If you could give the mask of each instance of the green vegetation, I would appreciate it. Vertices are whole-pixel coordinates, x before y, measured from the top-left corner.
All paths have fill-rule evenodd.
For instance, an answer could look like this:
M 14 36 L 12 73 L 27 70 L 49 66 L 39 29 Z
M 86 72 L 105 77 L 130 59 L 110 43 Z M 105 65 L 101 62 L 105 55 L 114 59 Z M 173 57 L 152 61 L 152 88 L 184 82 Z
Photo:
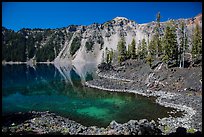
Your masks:
M 141 59 L 144 59 L 147 54 L 147 45 L 145 39 L 143 39 L 142 42 L 141 51 L 139 55 Z
M 106 54 L 106 63 L 110 62 L 109 61 L 109 57 L 110 58 L 108 49 L 107 46 L 105 50 Z
M 81 39 L 79 37 L 75 37 L 72 42 L 70 48 L 70 54 L 73 56 L 78 49 L 80 48 L 81 44 Z
M 193 33 L 192 48 L 192 52 L 191 52 L 193 56 L 193 58 L 196 58 L 202 54 L 202 38 L 200 30 L 198 25 L 197 23 Z
M 134 38 L 133 37 L 131 44 L 128 45 L 128 50 L 127 51 L 126 58 L 128 59 L 132 58 L 130 59 L 135 59 L 136 57 L 136 43 Z
M 169 127 L 171 126 L 165 125 L 164 128 L 164 132 L 165 134 L 169 133 L 171 128 Z
M 2 60 L 9 61 L 27 61 L 32 58 L 36 59 L 38 62 L 41 61 L 51 61 L 57 56 L 61 49 L 61 47 L 65 42 L 65 38 L 66 36 L 69 41 L 73 33 L 63 33 L 62 30 L 58 30 L 54 32 L 53 30 L 49 29 L 32 29 L 34 30 L 28 29 L 21 29 L 20 31 L 16 32 L 7 29 L 3 27 L 2 30 L 3 33 L 2 38 Z
M 149 46 L 149 51 L 151 55 L 156 55 L 156 46 L 155 37 L 152 37 L 154 38 L 150 41 Z
M 2 31 L 6 32 L 2 35 L 2 60 L 11 61 L 26 61 L 26 45 L 25 40 L 26 40 L 24 36 L 22 35 L 24 34 L 18 33 L 13 32 L 15 31 L 4 29 L 6 28 L 2 28 Z
M 176 30 L 174 26 L 174 22 L 172 21 L 170 21 L 167 25 L 165 32 L 164 39 L 163 49 L 164 53 L 162 61 L 163 60 L 166 64 L 168 61 L 172 61 L 175 60 L 177 65 L 178 59 L 178 44 L 176 38 L 177 40 L 176 34 Z
M 161 34 L 160 20 L 161 16 L 159 12 L 157 15 L 156 21 L 156 25 L 153 32 L 155 32 L 149 42 L 149 34 L 148 37 L 148 43 L 143 39 L 138 43 L 138 47 L 136 50 L 136 44 L 134 38 L 131 43 L 128 46 L 127 52 L 126 50 L 124 37 L 119 41 L 117 46 L 118 52 L 118 62 L 121 63 L 121 62 L 131 58 L 134 59 L 145 59 L 146 61 L 150 66 L 151 68 L 153 60 L 160 60 L 165 63 L 167 67 L 179 67 L 177 66 L 184 67 L 185 65 L 185 54 L 190 52 L 189 51 L 189 44 L 187 34 L 187 29 L 183 22 L 176 22 L 172 20 L 171 20 L 167 22 L 165 27 L 164 34 L 161 35 Z M 199 57 L 202 57 L 202 34 L 198 25 L 197 23 L 193 33 L 192 44 L 192 50 L 191 52 L 194 58 L 198 60 Z M 179 36 L 176 34 L 180 32 Z
M 118 62 L 120 63 L 126 59 L 126 49 L 125 42 L 126 44 L 124 37 L 122 37 L 120 41 L 119 40 L 117 47 L 119 56 L 118 54 Z
M 38 50 L 36 54 L 36 59 L 37 61 L 41 61 L 45 62 L 46 61 L 50 61 L 54 60 L 55 57 L 54 52 L 54 48 L 52 44 L 51 43 L 47 43 L 47 44 Z
M 112 47 L 111 50 L 109 52 L 109 61 L 111 64 L 113 59 L 114 53 Z
M 111 48 L 110 52 L 106 46 L 105 53 L 106 51 L 106 63 L 111 64 L 112 63 L 114 52 L 113 54 L 113 49 Z
M 131 45 L 129 43 L 127 52 L 126 54 L 127 56 L 127 59 L 130 59 L 131 55 Z
M 187 133 L 195 133 L 197 131 L 193 128 L 189 128 L 188 130 L 187 128 Z
M 151 68 L 152 64 L 152 63 L 154 60 L 151 54 L 148 54 L 146 58 L 146 62 L 148 63 Z
M 103 49 L 104 42 L 102 36 L 99 36 L 97 42 L 99 45 L 100 43 L 100 50 Z
M 87 41 L 85 45 L 86 49 L 87 52 L 92 51 L 94 43 L 95 42 L 88 40 L 90 41 Z
M 186 28 L 183 21 L 181 23 L 181 35 L 180 39 L 179 52 L 179 67 L 184 67 L 184 64 L 185 60 L 184 59 L 186 51 L 187 50 L 189 46 L 188 45 L 188 40 L 186 34 Z
M 129 48 L 131 48 L 130 53 L 131 51 L 131 58 L 134 59 L 135 59 L 136 55 L 136 43 L 134 37 L 131 43 L 131 47 Z
M 162 47 L 160 37 L 160 20 L 161 16 L 159 11 L 157 14 L 156 22 L 157 22 L 155 29 L 154 27 L 155 31 L 154 39 L 156 46 L 156 57 L 159 57 L 162 53 Z

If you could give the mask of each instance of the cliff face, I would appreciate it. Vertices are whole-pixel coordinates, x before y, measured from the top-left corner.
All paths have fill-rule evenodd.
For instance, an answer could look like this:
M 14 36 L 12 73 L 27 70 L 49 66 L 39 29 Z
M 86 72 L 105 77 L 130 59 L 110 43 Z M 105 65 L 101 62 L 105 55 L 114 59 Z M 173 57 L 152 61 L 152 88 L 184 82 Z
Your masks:
M 99 64 L 102 60 L 103 52 L 105 53 L 106 46 L 110 50 L 111 48 L 116 51 L 118 42 L 123 35 L 126 42 L 126 48 L 130 44 L 133 38 L 136 40 L 136 49 L 139 42 L 144 38 L 147 42 L 151 40 L 154 33 L 153 31 L 156 24 L 156 22 L 152 22 L 143 24 L 137 24 L 136 22 L 123 17 L 117 17 L 109 21 L 102 24 L 92 24 L 87 26 L 83 26 L 71 25 L 70 26 L 58 29 L 23 29 L 17 32 L 12 31 L 7 29 L 3 27 L 2 30 L 2 60 L 9 61 L 27 61 L 35 59 L 39 62 L 42 61 L 54 61 L 55 63 L 78 62 L 89 62 Z M 187 27 L 187 34 L 191 43 L 192 31 L 197 22 L 202 29 L 202 14 L 200 14 L 195 17 L 188 19 L 183 19 L 175 20 L 175 24 L 179 26 L 180 22 L 184 21 Z M 161 22 L 161 28 L 160 30 L 162 36 L 167 22 Z M 179 37 L 179 31 L 177 31 L 178 35 Z

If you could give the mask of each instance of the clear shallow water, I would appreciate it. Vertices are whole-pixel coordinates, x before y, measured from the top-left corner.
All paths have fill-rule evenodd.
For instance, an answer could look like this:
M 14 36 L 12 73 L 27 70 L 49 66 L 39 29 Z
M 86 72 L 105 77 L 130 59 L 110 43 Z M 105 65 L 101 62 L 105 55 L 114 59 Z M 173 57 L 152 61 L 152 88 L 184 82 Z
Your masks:
M 34 68 L 24 65 L 10 65 L 2 66 L 2 115 L 4 115 L 16 112 L 27 112 L 32 110 L 39 111 L 50 111 L 62 116 L 67 117 L 80 123 L 87 126 L 95 125 L 101 127 L 106 127 L 113 119 L 120 123 L 124 123 L 132 119 L 137 119 L 137 120 L 145 118 L 150 120 L 169 116 L 168 113 L 174 109 L 163 107 L 155 103 L 154 98 L 148 98 L 133 94 L 118 93 L 99 90 L 83 87 L 82 82 L 93 79 L 95 76 L 95 69 L 90 63 L 83 66 L 70 66 L 56 67 L 53 65 L 40 64 Z

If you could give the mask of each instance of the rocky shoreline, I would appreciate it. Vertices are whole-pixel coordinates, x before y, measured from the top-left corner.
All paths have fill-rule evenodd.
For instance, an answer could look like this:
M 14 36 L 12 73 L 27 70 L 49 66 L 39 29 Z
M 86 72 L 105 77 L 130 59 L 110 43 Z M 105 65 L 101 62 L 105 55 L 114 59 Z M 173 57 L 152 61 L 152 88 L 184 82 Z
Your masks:
M 200 96 L 196 96 L 188 92 L 184 93 L 185 92 L 169 92 L 161 90 L 153 90 L 146 85 L 151 84 L 153 83 L 144 82 L 146 81 L 142 80 L 138 80 L 134 81 L 134 79 L 128 79 L 125 77 L 120 75 L 116 71 L 110 70 L 112 71 L 103 71 L 101 72 L 97 71 L 99 78 L 91 81 L 88 81 L 84 84 L 89 87 L 114 92 L 123 92 L 139 94 L 145 96 L 150 97 L 148 96 L 153 96 L 157 97 L 156 102 L 161 105 L 167 107 L 171 107 L 177 109 L 177 111 L 182 111 L 184 112 L 182 117 L 178 117 L 176 118 L 171 116 L 167 118 L 158 119 L 159 124 L 158 126 L 161 130 L 167 134 L 174 132 L 175 132 L 178 127 L 183 127 L 187 129 L 192 129 L 195 131 L 202 131 L 202 97 Z M 155 69 L 158 70 L 158 68 Z
M 58 116 L 55 114 L 47 111 L 45 112 L 41 112 L 29 111 L 31 112 L 24 113 L 20 113 L 12 114 L 12 116 L 5 116 L 3 120 L 2 133 L 4 135 L 163 135 L 162 131 L 158 128 L 154 121 L 149 121 L 145 119 L 139 120 L 131 120 L 126 123 L 122 124 L 118 123 L 117 122 L 113 120 L 106 128 L 100 128 L 95 126 L 91 126 L 87 127 L 80 124 L 74 121 L 64 117 Z M 178 128 L 177 127 L 176 132 L 171 133 L 173 136 L 173 134 L 178 135 L 201 135 L 202 133 L 198 131 L 194 133 L 187 133 L 185 128 Z M 21 121 L 20 123 L 18 122 Z
M 140 121 L 135 120 L 131 120 L 126 123 L 122 124 L 115 122 L 117 121 L 113 121 L 105 128 L 99 128 L 95 126 L 86 127 L 70 119 L 55 115 L 54 113 L 46 112 L 40 112 L 30 111 L 32 112 L 25 113 L 21 113 L 15 114 L 10 117 L 8 116 L 4 118 L 2 130 L 3 135 L 25 135 L 40 134 L 61 135 L 161 135 L 161 131 L 157 127 L 154 121 L 149 121 L 145 119 L 139 120 Z M 14 122 L 13 117 L 20 118 L 22 118 L 23 115 L 24 119 L 26 115 L 27 116 L 27 120 L 21 121 L 21 123 L 20 124 L 10 123 L 8 122 Z
M 164 131 L 164 126 L 168 126 L 169 128 L 169 133 L 174 132 L 175 132 L 178 127 L 183 127 L 188 128 L 186 129 L 192 128 L 191 125 L 193 121 L 192 118 L 192 116 L 196 114 L 196 112 L 193 108 L 185 106 L 178 104 L 170 103 L 172 98 L 182 98 L 182 96 L 171 93 L 169 93 L 161 91 L 152 91 L 148 90 L 145 92 L 142 91 L 144 90 L 135 90 L 117 89 L 103 88 L 99 86 L 95 86 L 93 81 L 91 82 L 86 82 L 85 85 L 92 88 L 95 88 L 108 91 L 117 92 L 123 92 L 139 94 L 145 96 L 149 97 L 150 96 L 155 96 L 157 97 L 156 102 L 163 106 L 168 107 L 170 107 L 178 109 L 178 111 L 183 111 L 185 112 L 183 117 L 176 117 L 178 118 L 171 117 L 159 119 L 158 120 L 160 128 Z M 202 129 L 201 125 L 202 121 L 195 129 L 201 130 Z M 113 85 L 115 84 L 110 83 Z M 91 83 L 93 84 L 90 84 Z

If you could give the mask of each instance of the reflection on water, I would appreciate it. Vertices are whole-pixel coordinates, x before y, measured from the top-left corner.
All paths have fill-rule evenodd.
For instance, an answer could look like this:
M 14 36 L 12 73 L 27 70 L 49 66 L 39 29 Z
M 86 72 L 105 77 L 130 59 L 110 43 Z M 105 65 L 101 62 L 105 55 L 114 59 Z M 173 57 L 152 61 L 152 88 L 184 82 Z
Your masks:
M 96 68 L 94 64 L 83 64 L 79 63 L 74 65 L 68 64 L 64 66 L 55 65 L 38 64 L 35 68 L 24 65 L 10 65 L 2 66 L 2 109 L 3 115 L 15 112 L 26 112 L 31 110 L 42 111 L 50 111 L 63 116 L 68 117 L 87 126 L 93 125 L 100 126 L 106 126 L 113 120 L 123 123 L 131 119 L 140 119 L 144 118 L 157 120 L 158 117 L 162 118 L 168 116 L 167 112 L 173 110 L 173 109 L 163 107 L 156 104 L 152 98 L 146 98 L 134 94 L 116 93 L 103 91 L 84 87 L 82 83 L 97 77 L 95 73 Z

